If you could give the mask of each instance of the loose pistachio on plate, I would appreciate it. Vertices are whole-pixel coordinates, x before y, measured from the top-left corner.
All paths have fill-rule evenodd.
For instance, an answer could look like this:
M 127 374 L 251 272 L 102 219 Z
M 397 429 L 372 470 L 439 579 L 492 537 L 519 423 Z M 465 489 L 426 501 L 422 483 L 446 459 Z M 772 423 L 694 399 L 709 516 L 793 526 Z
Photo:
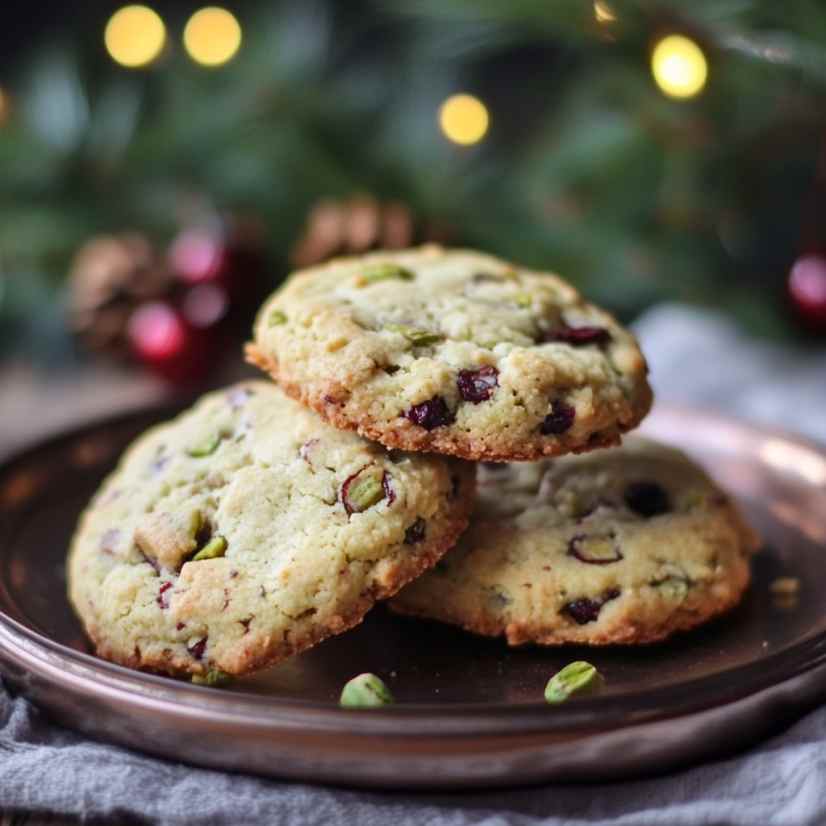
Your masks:
M 594 666 L 584 661 L 575 661 L 567 665 L 553 676 L 548 682 L 545 689 L 544 696 L 547 703 L 555 705 L 564 702 L 574 695 L 589 693 L 599 690 L 604 683 L 604 679 Z
M 377 675 L 370 673 L 362 673 L 346 683 L 341 693 L 340 702 L 341 707 L 358 708 L 377 707 L 392 704 L 394 699 L 392 694 L 384 682 Z

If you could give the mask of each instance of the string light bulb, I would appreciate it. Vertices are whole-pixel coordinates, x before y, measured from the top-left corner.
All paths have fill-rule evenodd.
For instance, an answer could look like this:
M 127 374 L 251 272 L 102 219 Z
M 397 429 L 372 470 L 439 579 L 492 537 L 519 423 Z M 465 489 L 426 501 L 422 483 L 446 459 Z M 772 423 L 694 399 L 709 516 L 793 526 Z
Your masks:
M 651 69 L 656 84 L 665 95 L 678 99 L 689 99 L 700 93 L 706 84 L 708 73 L 708 64 L 705 56 L 699 45 L 688 37 L 681 35 L 668 35 L 660 40 L 652 50 Z
M 596 21 L 601 24 L 608 24 L 616 21 L 616 16 L 612 8 L 603 0 L 594 0 L 593 6 L 594 14 Z
M 473 145 L 482 140 L 489 128 L 490 116 L 487 108 L 481 100 L 469 94 L 455 94 L 446 99 L 442 104 L 439 111 L 439 124 L 443 133 L 451 142 L 461 145 Z
M 242 40 L 242 30 L 238 21 L 232 13 L 220 7 L 205 7 L 194 13 L 185 26 L 183 37 L 184 46 L 191 59 L 204 66 L 217 67 L 225 64 L 233 58 L 240 48 Z
M 130 68 L 138 68 L 146 66 L 156 60 L 163 50 L 166 40 L 166 27 L 160 16 L 151 8 L 141 5 L 130 5 L 121 8 L 112 15 L 107 23 L 104 33 L 104 42 L 107 51 L 114 61 L 123 66 Z

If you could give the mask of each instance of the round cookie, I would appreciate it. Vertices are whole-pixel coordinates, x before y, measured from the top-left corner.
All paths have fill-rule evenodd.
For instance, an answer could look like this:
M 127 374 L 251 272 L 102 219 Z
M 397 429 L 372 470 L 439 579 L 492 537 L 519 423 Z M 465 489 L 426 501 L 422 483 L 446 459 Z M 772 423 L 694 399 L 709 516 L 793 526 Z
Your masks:
M 436 567 L 402 591 L 390 604 L 397 612 L 444 621 L 484 635 L 504 635 L 511 646 L 531 642 L 549 645 L 576 643 L 592 645 L 653 642 L 698 625 L 736 605 L 750 580 L 749 559 L 758 542 L 734 505 L 701 470 L 678 451 L 632 436 L 619 448 L 525 465 L 496 465 L 479 467 L 477 502 L 468 532 Z
M 290 394 L 340 428 L 351 429 L 391 447 L 456 455 L 467 459 L 528 460 L 617 444 L 622 433 L 635 427 L 650 409 L 652 394 L 646 379 L 647 366 L 634 337 L 609 315 L 583 300 L 577 291 L 554 275 L 532 271 L 480 253 L 431 247 L 338 260 L 294 274 L 264 305 L 255 324 L 254 342 L 247 346 L 247 359 L 271 374 Z
M 473 467 L 455 460 L 390 451 L 350 433 L 334 429 L 267 382 L 248 382 L 207 396 L 182 415 L 145 433 L 131 446 L 81 518 L 68 559 L 69 598 L 101 656 L 128 666 L 178 674 L 243 673 L 264 667 L 357 624 L 376 600 L 388 597 L 443 556 L 465 527 L 473 496 Z

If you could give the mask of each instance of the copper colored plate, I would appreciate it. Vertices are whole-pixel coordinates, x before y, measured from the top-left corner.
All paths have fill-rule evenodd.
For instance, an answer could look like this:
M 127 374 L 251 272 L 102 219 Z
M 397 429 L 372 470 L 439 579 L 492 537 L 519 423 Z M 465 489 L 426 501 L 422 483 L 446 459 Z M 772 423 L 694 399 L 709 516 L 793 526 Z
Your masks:
M 659 406 L 642 429 L 687 450 L 739 499 L 768 543 L 754 563 L 755 583 L 743 605 L 725 619 L 664 644 L 636 649 L 508 649 L 499 642 L 476 638 L 446 627 L 395 617 L 380 607 L 359 628 L 227 690 L 212 690 L 120 668 L 93 657 L 65 598 L 64 556 L 77 516 L 124 446 L 139 432 L 171 412 L 154 410 L 93 425 L 38 446 L 0 467 L 0 667 L 7 681 L 67 725 L 94 736 L 191 763 L 300 779 L 380 787 L 446 787 L 525 783 L 556 779 L 603 779 L 665 770 L 741 748 L 789 723 L 826 695 L 826 605 L 819 590 L 826 548 L 826 451 L 801 440 L 691 410 Z M 578 657 L 592 660 L 607 677 L 605 693 L 557 707 L 544 706 L 541 693 L 550 673 Z M 363 670 L 385 676 L 399 702 L 395 707 L 361 712 L 339 710 L 336 702 L 342 683 Z M 798 599 L 779 601 L 770 595 L 769 584 L 780 575 L 801 578 Z

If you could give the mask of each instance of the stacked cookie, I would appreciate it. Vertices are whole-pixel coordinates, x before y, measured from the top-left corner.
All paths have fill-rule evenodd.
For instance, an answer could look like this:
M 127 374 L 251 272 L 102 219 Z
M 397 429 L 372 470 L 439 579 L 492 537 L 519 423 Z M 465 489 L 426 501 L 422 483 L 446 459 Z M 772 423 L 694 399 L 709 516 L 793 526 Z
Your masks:
M 484 254 L 428 248 L 337 261 L 293 276 L 261 309 L 247 356 L 277 382 L 249 382 L 205 397 L 192 410 L 144 435 L 131 447 L 81 519 L 69 558 L 70 597 L 100 655 L 127 665 L 175 674 L 240 674 L 264 667 L 358 623 L 376 600 L 393 596 L 414 579 L 391 603 L 394 610 L 449 622 L 517 643 L 645 642 L 695 625 L 737 603 L 749 580 L 748 556 L 756 541 L 734 507 L 703 473 L 678 452 L 631 437 L 622 447 L 605 450 L 641 421 L 652 404 L 644 360 L 632 335 L 557 277 L 519 268 Z

